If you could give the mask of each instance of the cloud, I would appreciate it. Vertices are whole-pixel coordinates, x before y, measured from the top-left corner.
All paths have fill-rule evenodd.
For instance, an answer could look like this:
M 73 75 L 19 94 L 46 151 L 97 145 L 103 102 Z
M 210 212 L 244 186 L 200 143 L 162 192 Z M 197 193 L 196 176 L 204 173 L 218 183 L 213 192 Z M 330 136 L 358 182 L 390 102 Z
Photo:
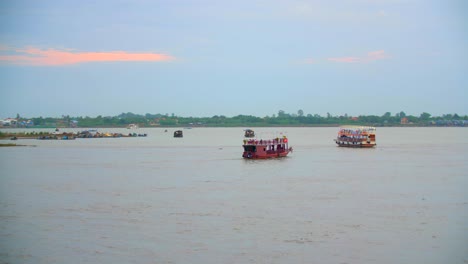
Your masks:
M 167 54 L 155 53 L 133 53 L 122 51 L 100 52 L 75 52 L 68 50 L 47 49 L 45 50 L 32 47 L 21 49 L 6 48 L 5 46 L 0 46 L 2 47 L 1 51 L 10 51 L 10 54 L 6 55 L 0 55 L 0 63 L 5 63 L 19 65 L 46 66 L 58 66 L 92 62 L 113 62 L 146 61 L 161 62 L 174 60 L 175 58 Z
M 381 50 L 377 51 L 369 52 L 367 58 L 369 60 L 379 60 L 391 58 L 390 57 L 388 54 L 386 54 L 384 50 Z
M 360 62 L 362 59 L 358 57 L 339 57 L 337 58 L 328 58 L 327 60 L 336 62 L 347 63 L 351 63 Z
M 366 56 L 358 57 L 345 57 L 327 58 L 328 61 L 330 61 L 342 63 L 355 63 L 368 62 L 373 61 L 387 59 L 391 57 L 387 54 L 386 54 L 384 50 L 380 50 L 376 51 L 368 52 Z

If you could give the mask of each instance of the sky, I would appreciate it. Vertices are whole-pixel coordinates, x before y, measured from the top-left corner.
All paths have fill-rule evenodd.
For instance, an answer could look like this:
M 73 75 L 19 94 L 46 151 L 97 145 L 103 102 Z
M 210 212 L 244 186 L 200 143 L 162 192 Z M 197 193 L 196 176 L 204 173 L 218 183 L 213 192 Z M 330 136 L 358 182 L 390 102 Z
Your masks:
M 327 115 L 382 115 L 387 112 L 394 114 L 403 111 L 407 114 L 418 116 L 425 111 L 435 116 L 446 114 L 468 115 L 468 1 L 458 0 L 322 0 L 242 0 L 230 1 L 208 0 L 160 0 L 44 1 L 2 0 L 0 7 L 0 118 L 20 116 L 24 117 L 97 116 L 112 116 L 129 112 L 137 114 L 174 114 L 178 116 L 208 117 L 216 115 L 234 116 L 238 115 L 271 116 L 279 112 Z

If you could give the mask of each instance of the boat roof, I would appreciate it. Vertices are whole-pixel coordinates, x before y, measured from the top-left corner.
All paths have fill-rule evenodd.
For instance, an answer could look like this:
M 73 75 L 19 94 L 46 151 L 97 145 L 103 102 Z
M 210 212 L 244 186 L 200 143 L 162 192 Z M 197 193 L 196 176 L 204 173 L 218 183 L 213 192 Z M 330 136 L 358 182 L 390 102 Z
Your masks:
M 346 135 L 350 134 L 354 135 L 367 134 L 374 134 L 376 133 L 376 129 L 375 127 L 365 126 L 342 126 L 339 131 L 338 134 L 340 135 L 344 134 Z
M 352 125 L 348 125 L 346 126 L 340 126 L 340 129 L 358 130 L 376 130 L 376 128 L 371 126 L 360 126 Z

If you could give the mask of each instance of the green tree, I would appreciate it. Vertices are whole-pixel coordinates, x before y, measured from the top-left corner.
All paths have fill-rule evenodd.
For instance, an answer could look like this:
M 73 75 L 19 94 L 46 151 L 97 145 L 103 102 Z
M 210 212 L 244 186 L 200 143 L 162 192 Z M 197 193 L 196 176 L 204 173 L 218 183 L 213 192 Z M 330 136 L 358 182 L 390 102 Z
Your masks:
M 451 114 L 446 114 L 442 116 L 444 120 L 451 120 L 455 117 Z
M 426 121 L 430 119 L 431 115 L 431 114 L 424 112 L 420 115 L 420 119 Z

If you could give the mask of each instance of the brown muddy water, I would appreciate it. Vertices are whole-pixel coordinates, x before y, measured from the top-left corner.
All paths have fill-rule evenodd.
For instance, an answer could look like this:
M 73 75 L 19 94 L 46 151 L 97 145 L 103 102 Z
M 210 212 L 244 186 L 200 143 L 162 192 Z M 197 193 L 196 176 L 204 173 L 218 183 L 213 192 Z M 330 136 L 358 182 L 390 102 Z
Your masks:
M 37 146 L 0 148 L 0 263 L 326 263 L 468 263 L 468 130 L 464 128 L 377 128 L 377 147 L 373 149 L 350 149 L 336 147 L 333 141 L 338 128 L 255 128 L 259 138 L 273 138 L 285 132 L 294 151 L 288 158 L 257 161 L 241 159 L 243 128 L 204 128 L 184 129 L 184 138 L 172 138 L 173 129 L 140 129 L 136 130 L 100 129 L 101 132 L 148 133 L 148 138 L 79 139 L 68 141 L 19 140 L 14 143 Z

